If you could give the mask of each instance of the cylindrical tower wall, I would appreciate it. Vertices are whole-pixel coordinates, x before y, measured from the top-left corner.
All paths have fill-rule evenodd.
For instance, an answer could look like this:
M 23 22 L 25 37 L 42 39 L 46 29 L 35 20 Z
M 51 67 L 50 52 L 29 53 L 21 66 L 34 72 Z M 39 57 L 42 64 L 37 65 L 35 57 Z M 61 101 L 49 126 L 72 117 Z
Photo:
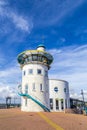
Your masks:
M 36 100 L 40 102 L 46 106 L 48 109 L 49 107 L 49 89 L 48 74 L 48 67 L 42 64 L 37 64 L 33 63 L 35 64 L 27 64 L 23 66 L 22 71 L 22 92 L 25 93 L 26 93 L 31 96 Z M 44 111 L 40 106 L 30 99 L 22 97 L 22 108 L 20 108 L 24 111 Z

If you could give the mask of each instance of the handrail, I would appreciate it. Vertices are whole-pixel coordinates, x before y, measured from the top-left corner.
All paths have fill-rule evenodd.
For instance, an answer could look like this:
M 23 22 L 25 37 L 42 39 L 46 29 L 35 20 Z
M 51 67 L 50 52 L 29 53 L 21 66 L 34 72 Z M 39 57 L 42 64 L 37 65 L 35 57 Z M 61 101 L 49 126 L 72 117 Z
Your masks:
M 31 99 L 44 109 L 46 111 L 50 112 L 50 109 L 48 108 L 43 104 L 39 101 L 34 98 L 30 95 L 25 93 L 22 93 L 21 89 L 20 91 L 20 93 L 17 93 L 21 96 L 26 96 L 26 97 Z M 19 85 L 18 88 L 20 87 L 21 88 L 21 85 Z M 37 98 L 37 97 L 36 96 L 36 98 Z M 39 100 L 40 100 L 40 99 L 39 98 Z

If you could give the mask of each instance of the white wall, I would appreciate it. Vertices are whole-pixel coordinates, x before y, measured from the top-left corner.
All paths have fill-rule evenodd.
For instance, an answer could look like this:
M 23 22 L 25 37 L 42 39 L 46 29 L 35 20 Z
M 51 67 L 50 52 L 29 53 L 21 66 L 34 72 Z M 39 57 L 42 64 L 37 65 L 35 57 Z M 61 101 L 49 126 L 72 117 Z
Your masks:
M 51 111 L 65 111 L 63 110 L 67 108 L 65 107 L 69 108 L 70 107 L 69 98 L 69 87 L 68 82 L 64 81 L 64 80 L 50 79 L 49 82 L 49 88 L 50 98 L 53 99 L 53 110 Z M 59 105 L 59 109 L 56 109 L 56 100 L 58 100 Z M 61 106 L 61 102 L 63 99 L 63 105 L 64 109 L 60 108 L 63 106 Z M 58 88 L 58 92 L 55 92 L 54 88 L 57 87 Z M 63 90 L 66 89 L 66 92 Z
M 48 71 L 48 67 L 41 64 L 29 64 L 27 65 L 28 64 L 24 65 L 23 69 L 22 70 L 22 92 L 25 93 L 25 86 L 28 85 L 28 94 L 30 95 L 37 100 L 49 108 L 49 93 L 48 76 L 45 76 L 45 71 L 49 72 Z M 27 99 L 27 105 L 25 105 L 26 100 L 23 96 L 22 98 L 22 105 L 21 110 L 24 111 L 44 111 L 40 106 L 30 99 Z M 37 70 L 39 69 L 43 72 L 41 74 L 37 74 Z M 29 74 L 29 69 L 32 69 L 33 70 L 33 74 Z M 33 90 L 33 85 L 35 82 L 35 90 Z M 40 84 L 42 84 L 42 92 L 40 89 Z M 24 76 L 24 72 L 25 70 L 25 74 Z

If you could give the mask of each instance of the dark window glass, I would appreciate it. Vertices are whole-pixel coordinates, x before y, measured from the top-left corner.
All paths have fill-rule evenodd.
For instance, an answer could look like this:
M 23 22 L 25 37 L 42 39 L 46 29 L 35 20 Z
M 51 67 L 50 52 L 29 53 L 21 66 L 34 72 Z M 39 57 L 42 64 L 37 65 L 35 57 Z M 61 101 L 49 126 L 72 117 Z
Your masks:
M 59 108 L 59 102 L 60 101 L 56 100 L 56 110 L 60 109 Z
M 66 93 L 66 88 L 64 88 L 64 92 Z
M 53 107 L 53 100 L 54 99 L 50 98 L 50 108 L 52 111 Z
M 40 91 L 43 91 L 43 88 L 41 83 L 40 86 Z
M 63 111 L 64 107 L 64 102 L 62 98 L 61 100 L 61 108 Z
M 26 73 L 24 70 L 23 73 L 24 77 Z
M 37 74 L 41 74 L 41 69 L 38 69 L 37 72 Z
M 58 87 L 54 87 L 54 91 L 57 92 L 58 92 Z

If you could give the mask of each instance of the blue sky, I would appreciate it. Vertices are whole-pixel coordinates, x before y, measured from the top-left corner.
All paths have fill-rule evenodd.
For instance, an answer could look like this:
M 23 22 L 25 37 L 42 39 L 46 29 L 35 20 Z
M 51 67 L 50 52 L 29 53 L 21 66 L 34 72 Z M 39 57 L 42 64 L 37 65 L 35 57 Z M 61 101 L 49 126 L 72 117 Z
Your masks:
M 31 0 L 0 0 L 0 96 L 4 98 L 4 97 L 9 95 L 14 96 L 18 95 L 17 94 L 17 86 L 21 81 L 21 71 L 17 62 L 17 55 L 21 52 L 27 49 L 36 49 L 37 46 L 42 43 L 46 46 L 47 50 L 48 51 L 53 55 L 54 59 L 54 61 L 49 72 L 49 76 L 50 78 L 54 78 L 63 79 L 68 81 L 70 86 L 70 95 L 73 97 L 81 99 L 82 98 L 80 94 L 81 89 L 83 89 L 85 94 L 85 98 L 87 101 L 87 1 L 85 0 Z

